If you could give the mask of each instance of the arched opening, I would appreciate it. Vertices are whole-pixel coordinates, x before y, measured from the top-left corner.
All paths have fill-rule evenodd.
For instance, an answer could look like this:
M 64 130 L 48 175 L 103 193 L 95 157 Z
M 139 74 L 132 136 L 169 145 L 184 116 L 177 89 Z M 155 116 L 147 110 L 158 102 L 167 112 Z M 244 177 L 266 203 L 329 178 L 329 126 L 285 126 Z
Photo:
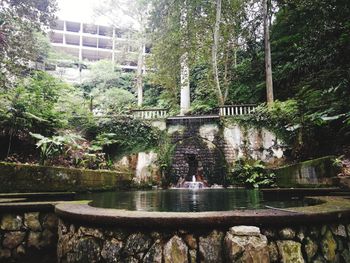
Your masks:
M 173 153 L 173 161 L 171 169 L 170 182 L 175 185 L 180 181 L 192 181 L 194 175 L 197 181 L 201 180 L 204 181 L 210 185 L 216 184 L 225 185 L 226 171 L 227 166 L 224 154 L 220 148 L 212 142 L 198 136 L 193 137 L 184 138 L 176 142 L 176 146 Z

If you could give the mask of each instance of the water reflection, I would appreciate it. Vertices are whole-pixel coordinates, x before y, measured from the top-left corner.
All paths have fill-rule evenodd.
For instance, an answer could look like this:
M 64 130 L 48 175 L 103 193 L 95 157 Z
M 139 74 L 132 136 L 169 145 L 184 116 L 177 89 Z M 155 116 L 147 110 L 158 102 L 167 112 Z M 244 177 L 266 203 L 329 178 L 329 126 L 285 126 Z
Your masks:
M 203 189 L 197 190 L 175 189 L 169 190 L 135 191 L 127 191 L 95 193 L 80 195 L 79 199 L 93 199 L 92 206 L 98 207 L 109 208 L 144 211 L 159 211 L 188 212 L 211 211 L 225 211 L 237 209 L 258 209 L 265 208 L 265 205 L 283 208 L 293 206 L 300 206 L 305 204 L 301 200 L 277 201 L 267 201 L 262 198 L 262 194 L 257 190 L 233 189 Z

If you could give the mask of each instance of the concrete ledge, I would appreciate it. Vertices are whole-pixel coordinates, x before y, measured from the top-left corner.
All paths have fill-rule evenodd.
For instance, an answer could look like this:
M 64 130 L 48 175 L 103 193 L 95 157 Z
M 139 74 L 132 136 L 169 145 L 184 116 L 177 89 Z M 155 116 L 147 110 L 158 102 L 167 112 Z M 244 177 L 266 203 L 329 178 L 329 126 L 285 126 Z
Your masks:
M 85 200 L 79 201 L 48 201 L 36 202 L 18 201 L 12 202 L 17 199 L 7 199 L 8 202 L 4 203 L 0 202 L 0 213 L 5 212 L 13 212 L 26 211 L 24 212 L 33 211 L 39 211 L 54 212 L 55 208 L 56 205 L 61 204 L 76 204 L 74 205 L 86 204 L 90 202 L 90 201 Z
M 128 175 L 126 174 L 114 171 L 94 170 L 59 167 L 32 165 L 9 163 L 0 162 L 0 192 L 38 192 L 46 191 L 50 192 L 63 191 L 76 191 L 81 192 L 91 190 L 107 190 L 116 188 L 125 181 L 130 180 Z
M 142 228 L 181 228 L 188 229 L 192 227 L 200 228 L 207 227 L 215 228 L 216 227 L 225 227 L 235 225 L 252 225 L 261 226 L 305 223 L 324 222 L 345 219 L 350 217 L 350 200 L 338 197 L 319 197 L 314 200 L 322 203 L 317 205 L 306 207 L 300 207 L 285 209 L 240 210 L 221 212 L 194 212 L 190 213 L 172 212 L 151 212 L 133 211 L 110 209 L 97 208 L 84 204 L 77 205 L 75 204 L 60 204 L 56 205 L 55 211 L 58 216 L 66 220 L 75 221 L 82 224 L 103 225 L 123 227 Z

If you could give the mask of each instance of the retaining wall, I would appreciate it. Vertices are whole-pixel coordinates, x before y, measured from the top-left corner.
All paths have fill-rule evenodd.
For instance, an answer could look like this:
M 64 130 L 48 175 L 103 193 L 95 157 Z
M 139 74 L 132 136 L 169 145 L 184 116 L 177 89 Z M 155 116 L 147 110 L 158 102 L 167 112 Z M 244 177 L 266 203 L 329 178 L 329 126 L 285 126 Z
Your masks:
M 57 262 L 57 246 L 58 234 L 57 230 L 58 224 L 58 219 L 54 212 L 54 206 L 49 204 L 43 205 L 44 204 L 33 206 L 23 206 L 20 208 L 14 205 L 11 207 L 0 207 L 0 262 L 5 263 L 9 262 L 38 263 L 53 263 Z
M 3 163 L 0 163 L 0 192 L 14 192 L 67 191 L 74 191 L 103 190 L 114 189 L 125 182 L 129 180 L 129 175 L 113 171 L 108 171 L 80 169 L 57 167 L 53 167 L 34 165 Z
M 341 223 L 337 222 L 330 224 L 315 224 L 269 228 L 262 228 L 247 226 L 238 226 L 222 229 L 162 230 L 164 231 L 154 230 L 130 229 L 110 227 L 90 227 L 75 223 L 60 220 L 59 227 L 58 256 L 58 262 L 157 262 L 161 263 L 208 262 L 216 263 L 225 262 L 255 262 L 259 263 L 276 262 L 350 262 L 349 244 L 350 228 L 350 221 Z

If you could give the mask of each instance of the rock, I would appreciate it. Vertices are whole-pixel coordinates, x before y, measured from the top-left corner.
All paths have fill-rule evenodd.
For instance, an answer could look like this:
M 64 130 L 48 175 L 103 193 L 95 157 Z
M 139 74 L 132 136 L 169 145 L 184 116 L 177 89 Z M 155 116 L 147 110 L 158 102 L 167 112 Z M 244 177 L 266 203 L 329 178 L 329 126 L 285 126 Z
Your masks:
M 279 231 L 279 236 L 283 239 L 293 239 L 295 236 L 295 231 L 293 229 L 289 228 L 285 228 Z
M 11 251 L 8 249 L 0 249 L 0 259 L 6 259 L 11 257 Z
M 127 238 L 126 243 L 124 250 L 125 253 L 129 255 L 133 255 L 138 254 L 147 250 L 148 250 L 151 245 L 152 241 L 150 237 L 144 234 L 140 233 L 134 233 L 136 234 L 132 234 Z
M 41 233 L 39 232 L 33 232 L 31 231 L 28 236 L 27 245 L 29 247 L 34 247 L 38 249 L 42 248 L 41 247 Z
M 52 232 L 48 229 L 44 229 L 43 233 L 42 231 L 41 242 L 41 247 L 49 247 L 56 244 L 57 236 L 57 235 Z
M 311 259 L 316 255 L 318 248 L 318 246 L 316 242 L 311 239 L 311 238 L 308 237 L 305 239 L 304 250 L 307 257 L 308 262 L 311 262 Z
M 188 249 L 186 245 L 181 238 L 176 235 L 175 235 L 168 241 L 164 247 L 163 254 L 164 259 L 164 263 L 188 263 L 188 259 L 187 255 L 188 253 Z
M 143 260 L 144 263 L 162 263 L 162 248 L 160 240 L 156 240 L 156 241 L 152 246 L 145 256 Z
M 44 216 L 43 222 L 42 224 L 44 228 L 52 229 L 52 230 L 57 228 L 58 226 L 58 220 L 57 216 L 53 213 L 49 213 Z
M 328 226 L 327 225 L 323 225 L 321 229 L 321 234 L 323 237 L 326 233 L 328 229 Z
M 12 214 L 4 214 L 2 218 L 0 227 L 2 230 L 13 231 L 19 230 L 21 229 L 23 220 L 21 216 Z
M 350 224 L 348 224 L 346 228 L 347 228 L 347 232 L 350 239 Z
M 304 240 L 305 236 L 305 228 L 301 227 L 298 232 L 296 236 L 299 241 L 302 242 Z
M 58 225 L 58 232 L 59 236 L 69 233 L 68 232 L 69 227 L 60 219 L 59 218 Z
M 346 238 L 347 238 L 346 229 L 344 225 L 332 225 L 331 228 L 332 233 L 335 235 L 340 236 Z
M 133 257 L 129 257 L 125 258 L 122 262 L 125 263 L 138 263 L 139 261 L 139 260 Z
M 323 257 L 319 256 L 314 260 L 313 259 L 313 263 L 326 263 L 326 261 Z
M 123 242 L 113 238 L 111 241 L 105 241 L 102 249 L 101 254 L 102 258 L 107 262 L 120 262 L 120 258 L 119 260 L 121 250 L 123 246 Z
M 30 213 L 25 213 L 24 216 L 24 225 L 28 228 L 33 231 L 41 231 L 41 225 L 39 219 L 39 212 L 34 212 Z
M 75 234 L 76 230 L 76 228 L 74 224 L 71 224 L 69 227 L 69 233 L 71 234 Z
M 100 253 L 101 249 L 99 245 L 96 240 L 92 237 L 83 237 L 78 240 L 76 245 L 74 249 L 74 253 L 70 253 L 70 260 L 67 261 L 70 262 L 76 262 L 83 263 L 87 262 L 92 263 L 99 262 L 101 259 Z
M 235 226 L 230 228 L 229 230 L 232 235 L 237 236 L 260 236 L 260 230 L 258 227 L 252 226 L 246 226 L 242 225 L 240 226 Z
M 197 251 L 195 249 L 191 249 L 190 251 L 189 249 L 190 263 L 196 263 L 197 261 Z
M 228 259 L 227 263 L 228 262 L 236 262 L 259 263 L 264 263 L 270 262 L 269 253 L 266 236 L 261 235 L 257 236 L 253 235 L 254 236 L 234 236 L 230 230 L 226 235 L 224 241 L 226 251 Z
M 218 231 L 214 230 L 206 237 L 199 237 L 199 251 L 202 262 L 208 262 L 206 263 L 214 262 L 212 263 L 218 262 L 222 262 L 222 245 L 223 233 Z
M 103 234 L 101 230 L 96 228 L 89 228 L 81 226 L 78 230 L 78 236 L 82 237 L 87 236 L 95 237 L 96 238 L 103 239 Z
M 22 241 L 23 241 L 25 236 L 25 232 L 18 231 L 14 232 L 9 232 L 5 233 L 3 243 L 2 241 L 3 247 L 11 249 L 15 248 L 19 245 L 20 245 Z
M 341 253 L 341 257 L 343 260 L 343 262 L 350 262 L 350 253 L 348 249 L 346 249 Z
M 336 257 L 336 250 L 337 246 L 336 242 L 333 237 L 332 233 L 328 230 L 323 238 L 321 242 L 321 249 L 324 257 L 327 261 L 334 262 L 334 261 Z
M 120 229 L 115 229 L 117 230 L 114 230 L 110 232 L 110 236 L 121 241 L 125 240 L 128 236 L 128 233 L 127 232 Z
M 161 234 L 157 232 L 152 232 L 150 235 L 154 240 L 161 239 Z
M 342 252 L 343 251 L 345 247 L 344 248 L 344 244 L 341 238 L 337 237 L 335 237 L 336 242 L 337 244 L 337 248 L 338 252 Z
M 283 241 L 277 241 L 277 245 L 279 250 L 279 254 L 281 255 L 281 262 L 284 263 L 291 263 L 289 262 L 298 263 L 303 263 L 304 261 L 301 251 L 301 244 L 297 242 L 289 240 L 285 240 Z
M 21 246 L 18 246 L 16 250 L 16 254 L 19 256 L 21 256 L 25 255 L 26 251 L 24 246 L 23 245 L 19 245 Z
M 272 262 L 277 262 L 279 258 L 279 255 L 277 246 L 275 242 L 273 241 L 268 243 L 268 247 L 270 260 Z
M 276 235 L 275 230 L 271 229 L 263 229 L 262 232 L 263 235 L 270 239 L 275 238 Z
M 185 235 L 184 239 L 186 243 L 190 249 L 197 249 L 197 241 L 195 237 L 194 238 L 193 234 L 189 234 Z
M 316 239 L 318 238 L 320 234 L 320 230 L 316 227 L 311 227 L 310 230 L 310 236 L 316 238 Z

